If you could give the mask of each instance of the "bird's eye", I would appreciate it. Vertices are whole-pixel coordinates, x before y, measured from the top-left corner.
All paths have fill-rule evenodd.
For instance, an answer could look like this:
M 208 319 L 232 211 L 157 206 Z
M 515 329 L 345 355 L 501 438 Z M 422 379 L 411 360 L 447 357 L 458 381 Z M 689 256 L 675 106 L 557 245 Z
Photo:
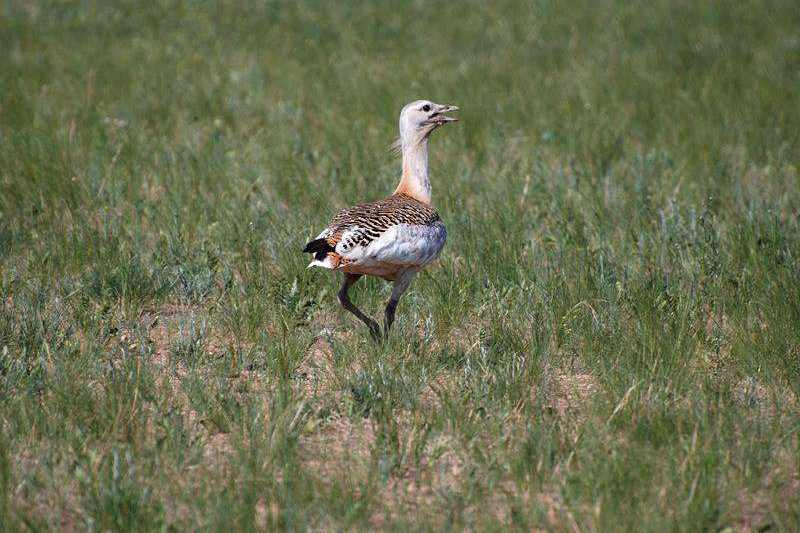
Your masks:
M 428 112 L 430 111 L 431 107 L 429 104 L 425 104 L 422 108 L 423 111 Z

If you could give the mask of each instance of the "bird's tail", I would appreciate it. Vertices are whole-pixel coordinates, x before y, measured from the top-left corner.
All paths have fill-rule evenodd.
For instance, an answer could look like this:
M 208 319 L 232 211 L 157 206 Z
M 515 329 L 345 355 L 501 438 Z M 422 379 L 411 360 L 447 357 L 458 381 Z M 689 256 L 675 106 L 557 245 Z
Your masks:
M 302 252 L 314 254 L 314 258 L 308 266 L 309 267 L 318 266 L 329 269 L 335 269 L 340 262 L 341 258 L 335 251 L 335 247 L 330 244 L 326 238 L 321 238 L 308 242 Z
M 304 253 L 310 253 L 314 254 L 315 260 L 323 261 L 329 252 L 334 252 L 335 248 L 324 238 L 320 238 L 308 242 L 303 250 Z

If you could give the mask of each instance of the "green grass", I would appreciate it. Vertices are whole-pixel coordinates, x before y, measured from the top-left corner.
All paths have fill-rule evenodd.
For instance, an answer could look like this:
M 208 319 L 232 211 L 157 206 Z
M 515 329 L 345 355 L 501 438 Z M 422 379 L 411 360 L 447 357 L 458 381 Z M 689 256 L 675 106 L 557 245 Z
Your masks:
M 0 490 L 0 530 L 69 530 L 306 529 L 638 531 L 799 530 L 800 516 L 800 6 L 796 0 L 509 2 L 234 2 L 0 2 Z M 390 153 L 399 108 L 417 97 L 458 104 L 464 123 L 435 132 L 431 145 L 434 200 L 448 227 L 449 241 L 438 263 L 416 279 L 400 306 L 391 339 L 381 347 L 335 301 L 338 280 L 322 270 L 306 270 L 302 246 L 342 207 L 388 195 L 399 176 L 399 163 Z M 378 317 L 390 288 L 374 279 L 354 288 L 353 300 Z

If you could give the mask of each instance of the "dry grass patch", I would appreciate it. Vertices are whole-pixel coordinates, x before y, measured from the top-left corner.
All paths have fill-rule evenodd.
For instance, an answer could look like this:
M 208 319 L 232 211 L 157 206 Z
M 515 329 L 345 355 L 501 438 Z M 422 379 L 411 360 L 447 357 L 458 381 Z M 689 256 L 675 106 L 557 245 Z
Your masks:
M 294 372 L 302 379 L 302 390 L 306 398 L 311 398 L 334 391 L 335 385 L 335 369 L 333 365 L 333 357 L 332 340 L 329 334 L 322 333 L 315 338 L 306 355 Z
M 322 480 L 343 475 L 353 477 L 365 477 L 369 466 L 370 458 L 375 439 L 374 424 L 367 418 L 352 419 L 344 417 L 330 419 L 321 427 L 309 434 L 302 436 L 299 444 L 300 454 L 308 471 L 312 472 Z
M 573 416 L 585 417 L 584 407 L 601 389 L 597 380 L 591 373 L 579 370 L 575 371 L 561 368 L 556 368 L 551 370 L 546 370 L 542 379 L 542 389 L 533 391 L 534 398 L 538 394 L 543 394 L 547 403 L 562 419 Z

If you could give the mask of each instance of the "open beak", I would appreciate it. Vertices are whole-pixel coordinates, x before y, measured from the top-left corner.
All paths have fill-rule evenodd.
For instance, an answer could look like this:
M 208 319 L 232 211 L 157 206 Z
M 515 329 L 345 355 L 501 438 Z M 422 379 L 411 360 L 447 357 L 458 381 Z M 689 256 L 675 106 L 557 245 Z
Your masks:
M 455 117 L 446 116 L 445 113 L 460 111 L 458 107 L 453 105 L 438 105 L 435 111 L 429 118 L 427 122 L 430 124 L 441 125 L 447 123 L 454 123 L 460 121 Z

